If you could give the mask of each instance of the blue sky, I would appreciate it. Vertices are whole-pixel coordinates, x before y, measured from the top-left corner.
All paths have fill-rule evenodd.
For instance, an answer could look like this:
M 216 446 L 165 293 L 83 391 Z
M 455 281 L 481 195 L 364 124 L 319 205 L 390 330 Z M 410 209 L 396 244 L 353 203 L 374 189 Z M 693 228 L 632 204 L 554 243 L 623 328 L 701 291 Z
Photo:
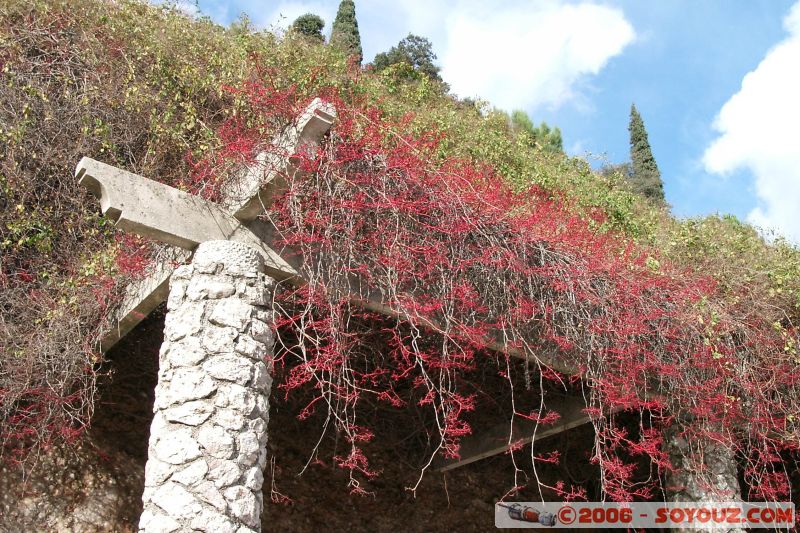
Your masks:
M 445 80 L 459 96 L 480 97 L 503 109 L 525 109 L 536 122 L 544 120 L 561 128 L 568 153 L 587 157 L 597 166 L 604 160 L 616 163 L 627 160 L 629 151 L 627 127 L 631 102 L 635 102 L 644 119 L 665 185 L 667 199 L 678 217 L 728 212 L 765 228 L 772 228 L 800 243 L 800 0 L 665 0 L 661 1 L 473 0 L 355 0 L 366 63 L 411 32 L 431 39 Z M 259 28 L 283 28 L 302 13 L 312 12 L 324 17 L 328 34 L 339 2 L 335 0 L 199 0 L 199 10 L 219 23 L 228 24 L 244 11 Z

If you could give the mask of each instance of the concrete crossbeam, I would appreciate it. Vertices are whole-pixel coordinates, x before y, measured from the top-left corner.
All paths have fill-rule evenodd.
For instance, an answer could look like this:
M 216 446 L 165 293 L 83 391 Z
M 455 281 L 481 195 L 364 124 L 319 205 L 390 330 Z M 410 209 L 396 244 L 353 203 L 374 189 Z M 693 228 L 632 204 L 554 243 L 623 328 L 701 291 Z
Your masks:
M 99 198 L 104 215 L 113 220 L 119 229 L 188 250 L 194 250 L 200 243 L 212 240 L 230 240 L 249 245 L 262 253 L 270 274 L 278 280 L 297 276 L 297 272 L 245 225 L 214 203 L 163 184 L 89 158 L 83 157 L 76 168 L 76 176 L 80 184 L 88 189 Z
M 172 262 L 160 262 L 153 267 L 149 274 L 140 279 L 132 280 L 128 285 L 121 305 L 113 317 L 109 317 L 114 327 L 101 339 L 100 346 L 101 351 L 106 352 L 143 320 L 163 302 L 167 299 L 169 292 L 169 280 L 175 268 Z M 184 254 L 183 259 L 188 259 L 191 253 L 181 250 Z
M 119 308 L 111 320 L 112 326 L 100 343 L 104 352 L 112 347 L 167 298 L 169 279 L 175 267 L 191 258 L 191 252 L 200 242 L 222 238 L 243 242 L 263 251 L 267 274 L 279 280 L 297 275 L 294 269 L 269 248 L 268 230 L 254 220 L 270 205 L 276 193 L 285 183 L 285 177 L 296 173 L 295 158 L 316 148 L 335 120 L 336 112 L 332 105 L 316 97 L 297 119 L 274 141 L 275 151 L 259 153 L 255 163 L 224 186 L 221 207 L 148 179 L 87 158 L 81 160 L 76 171 L 81 184 L 88 187 L 100 200 L 103 213 L 115 220 L 119 228 L 175 245 L 189 251 L 185 253 L 175 251 L 171 260 L 159 263 L 142 279 L 132 281 Z M 137 198 L 139 194 L 151 200 L 125 205 L 126 199 Z M 188 218 L 171 209 L 165 214 L 163 207 L 174 203 Z M 197 212 L 208 213 L 197 226 Z M 154 206 L 162 206 L 161 212 L 154 211 Z M 255 233 L 258 243 L 251 237 Z
M 515 417 L 512 422 L 497 425 L 487 430 L 461 439 L 460 459 L 447 459 L 441 458 L 433 464 L 435 471 L 444 472 L 458 468 L 486 458 L 506 452 L 515 446 L 525 445 L 554 436 L 568 430 L 591 422 L 590 416 L 584 412 L 586 407 L 583 398 L 565 398 L 556 410 L 561 416 L 555 424 L 539 424 L 527 419 Z
M 263 151 L 256 156 L 255 162 L 238 175 L 232 177 L 223 187 L 223 196 L 222 205 L 236 217 L 241 220 L 252 220 L 263 213 L 271 204 L 276 192 L 285 185 L 285 177 L 292 177 L 297 171 L 296 158 L 302 155 L 312 153 L 319 145 L 322 138 L 332 126 L 336 116 L 335 108 L 330 104 L 316 97 L 298 118 L 295 123 L 291 125 L 273 142 L 271 151 Z

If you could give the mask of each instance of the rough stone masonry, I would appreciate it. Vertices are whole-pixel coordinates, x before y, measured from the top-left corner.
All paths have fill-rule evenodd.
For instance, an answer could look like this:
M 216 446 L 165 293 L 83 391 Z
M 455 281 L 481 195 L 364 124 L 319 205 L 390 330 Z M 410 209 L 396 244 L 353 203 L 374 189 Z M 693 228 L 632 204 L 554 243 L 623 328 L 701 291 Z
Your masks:
M 264 262 L 261 254 L 246 244 L 230 241 L 208 241 L 199 245 L 191 264 L 178 267 L 171 278 L 163 345 L 160 352 L 159 371 L 145 476 L 144 507 L 139 526 L 141 532 L 210 531 L 217 533 L 240 533 L 260 531 L 263 473 L 266 460 L 268 397 L 271 386 L 270 363 L 274 341 L 271 304 L 275 281 L 264 273 Z

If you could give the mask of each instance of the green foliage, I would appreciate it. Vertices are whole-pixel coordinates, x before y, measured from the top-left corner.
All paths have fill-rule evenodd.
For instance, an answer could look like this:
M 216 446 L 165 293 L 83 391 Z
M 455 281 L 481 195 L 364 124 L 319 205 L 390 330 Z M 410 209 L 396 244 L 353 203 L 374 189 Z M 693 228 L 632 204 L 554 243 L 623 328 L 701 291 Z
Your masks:
M 422 38 L 394 47 L 407 58 L 372 73 L 352 76 L 348 69 L 349 47 L 310 46 L 308 36 L 294 30 L 283 37 L 255 30 L 245 18 L 226 29 L 206 19 L 191 19 L 175 9 L 132 0 L 5 0 L 0 8 L 0 207 L 0 352 L 22 354 L 13 375 L 0 358 L 0 375 L 50 376 L 59 383 L 69 383 L 71 377 L 40 365 L 40 355 L 82 370 L 82 337 L 91 338 L 100 315 L 88 288 L 99 273 L 118 276 L 111 259 L 117 252 L 113 227 L 98 215 L 97 204 L 73 182 L 74 164 L 85 155 L 179 187 L 187 187 L 188 156 L 197 159 L 220 146 L 216 128 L 231 115 L 249 120 L 247 103 L 224 89 L 255 79 L 266 79 L 277 88 L 295 87 L 299 100 L 317 95 L 321 88 L 337 87 L 346 98 L 369 100 L 388 116 L 406 120 L 412 133 L 444 132 L 436 155 L 460 157 L 495 169 L 520 191 L 536 185 L 556 196 L 563 196 L 600 231 L 619 231 L 662 252 L 668 260 L 709 273 L 731 300 L 747 298 L 780 324 L 800 321 L 800 251 L 783 241 L 765 243 L 751 227 L 727 216 L 678 221 L 632 192 L 626 181 L 632 172 L 627 165 L 598 175 L 585 162 L 562 154 L 559 130 L 535 125 L 525 113 L 506 114 L 491 109 L 486 102 L 458 101 L 446 95 L 432 70 L 421 68 L 426 57 L 432 66 L 435 56 Z M 63 336 L 50 343 L 58 352 L 44 354 L 35 333 L 61 329 Z M 26 295 L 35 288 L 60 305 L 56 316 L 47 305 L 31 306 Z M 353 2 L 342 2 L 340 13 L 348 3 L 357 37 Z M 34 276 L 34 281 L 13 285 L 20 275 Z
M 563 142 L 561 132 L 558 127 L 550 128 L 544 120 L 534 132 L 534 137 L 537 143 L 541 145 L 543 149 L 555 152 L 563 152 Z
M 630 152 L 633 171 L 630 181 L 635 191 L 647 198 L 659 203 L 663 203 L 665 199 L 661 175 L 651 150 L 646 130 L 642 119 L 636 107 L 632 103 L 630 115 L 629 131 L 630 137 Z
M 16 406 L 45 402 L 44 415 L 30 428 L 41 444 L 65 438 L 59 430 L 79 426 L 91 412 L 98 356 L 95 342 L 101 333 L 108 306 L 117 301 L 114 285 L 126 282 L 113 261 L 118 249 L 112 225 L 98 215 L 97 203 L 74 180 L 74 167 L 86 155 L 183 188 L 189 174 L 186 156 L 198 157 L 219 145 L 215 130 L 224 120 L 241 109 L 241 103 L 224 90 L 225 85 L 239 86 L 254 73 L 254 60 L 266 50 L 274 54 L 275 36 L 254 34 L 246 20 L 227 30 L 204 19 L 192 19 L 173 7 L 126 0 L 111 2 L 88 0 L 6 0 L 0 7 L 0 182 L 0 351 L 15 358 L 0 357 L 0 437 L 14 429 L 9 420 Z M 46 398 L 31 397 L 31 391 L 45 391 Z
M 522 141 L 532 147 L 535 147 L 550 152 L 563 152 L 563 143 L 560 129 L 557 127 L 551 129 L 544 121 L 536 128 L 533 123 L 525 111 L 519 110 L 512 111 L 511 118 L 510 117 L 512 130 Z
M 764 306 L 759 312 L 784 325 L 800 323 L 800 250 L 782 239 L 768 244 L 753 227 L 738 220 L 734 215 L 691 218 L 684 221 L 669 221 L 661 226 L 662 233 L 658 239 L 661 249 L 674 260 L 702 271 L 716 280 L 722 293 L 730 300 L 737 302 L 746 294 L 750 294 L 752 310 L 760 306 L 759 301 L 763 300 Z
M 512 113 L 510 118 L 512 129 L 516 134 L 528 133 L 532 138 L 535 128 L 535 127 L 532 121 L 526 112 L 522 110 L 514 110 Z
M 540 132 L 552 133 L 557 130 L 534 125 L 524 113 L 516 112 L 510 118 L 503 113 L 489 111 L 486 102 L 462 103 L 447 96 L 422 75 L 415 84 L 398 83 L 398 78 L 410 75 L 409 66 L 419 75 L 420 58 L 434 58 L 426 40 L 404 39 L 406 46 L 394 47 L 410 55 L 412 63 L 399 62 L 373 76 L 349 77 L 345 56 L 334 47 L 308 46 L 308 40 L 291 32 L 282 40 L 269 33 L 253 31 L 245 20 L 226 30 L 205 19 L 191 20 L 177 11 L 129 1 L 115 6 L 88 0 L 65 3 L 40 1 L 29 5 L 18 0 L 10 3 L 23 16 L 31 11 L 37 21 L 47 13 L 75 21 L 80 16 L 99 30 L 80 43 L 80 55 L 91 59 L 84 72 L 106 72 L 101 78 L 118 80 L 112 87 L 99 81 L 86 84 L 85 94 L 69 87 L 76 101 L 67 108 L 87 111 L 74 122 L 81 126 L 75 137 L 81 141 L 73 156 L 59 158 L 63 165 L 41 174 L 42 178 L 69 175 L 79 154 L 104 158 L 109 162 L 179 185 L 187 170 L 182 158 L 190 149 L 198 157 L 218 143 L 213 127 L 232 113 L 243 113 L 242 103 L 222 92 L 223 85 L 237 86 L 261 70 L 270 72 L 271 82 L 281 87 L 296 86 L 300 97 L 311 97 L 320 86 L 334 86 L 377 103 L 385 113 L 397 117 L 410 117 L 415 130 L 421 133 L 436 128 L 446 133 L 440 148 L 441 156 L 460 156 L 491 165 L 520 189 L 535 184 L 559 194 L 567 194 L 579 209 L 598 209 L 609 216 L 603 228 L 620 229 L 645 242 L 657 243 L 660 226 L 671 225 L 629 192 L 620 174 L 597 176 L 583 161 L 570 159 L 555 151 L 526 149 L 530 138 L 544 146 Z M 53 87 L 36 84 L 20 85 L 12 78 L 12 87 L 20 96 L 20 109 L 27 103 L 27 110 L 2 124 L 4 138 L 26 139 L 26 132 L 41 126 L 40 92 L 56 106 L 60 106 L 49 93 Z M 37 180 L 7 179 L 10 206 L 20 197 L 20 184 Z M 54 228 L 53 245 L 57 250 L 62 226 L 45 219 L 47 227 Z M 124 52 L 109 60 L 107 42 L 114 42 Z M 34 147 L 11 144 L 11 149 L 26 154 L 36 153 Z M 14 60 L 6 62 L 7 76 L 17 68 Z M 122 112 L 103 115 L 96 112 L 113 108 Z M 20 43 L 20 39 L 9 36 L 3 42 Z
M 324 37 L 322 33 L 325 23 L 323 19 L 317 15 L 311 13 L 307 13 L 297 18 L 293 23 L 291 28 L 298 33 L 307 37 L 315 42 L 324 43 Z
M 373 62 L 374 70 L 381 72 L 393 66 L 406 64 L 409 68 L 398 67 L 394 70 L 401 79 L 412 80 L 419 79 L 421 74 L 433 80 L 443 83 L 440 73 L 440 68 L 433 63 L 437 57 L 433 51 L 432 43 L 426 38 L 410 34 L 388 51 L 377 54 Z
M 330 40 L 330 44 L 335 47 L 340 49 L 351 56 L 356 56 L 359 65 L 363 58 L 363 54 L 357 20 L 356 17 L 354 0 L 342 0 L 340 4 L 334 21 L 332 27 L 332 32 Z
M 630 161 L 618 164 L 607 164 L 601 167 L 598 172 L 600 175 L 608 177 L 616 176 L 627 181 L 632 180 L 633 174 L 633 167 Z

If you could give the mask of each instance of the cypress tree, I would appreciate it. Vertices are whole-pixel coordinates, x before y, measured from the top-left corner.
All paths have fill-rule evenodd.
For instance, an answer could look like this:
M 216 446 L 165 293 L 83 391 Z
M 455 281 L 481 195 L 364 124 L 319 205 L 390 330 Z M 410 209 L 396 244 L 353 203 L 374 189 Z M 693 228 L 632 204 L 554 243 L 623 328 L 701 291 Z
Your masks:
M 663 185 L 660 173 L 650 147 L 646 130 L 642 118 L 633 103 L 631 107 L 629 127 L 630 141 L 630 151 L 632 166 L 632 174 L 630 181 L 635 191 L 652 200 L 663 203 L 665 199 Z
M 353 0 L 342 0 L 339 6 L 332 28 L 330 44 L 346 52 L 350 55 L 356 55 L 360 64 L 362 60 L 363 56 L 361 43 L 355 11 L 355 5 Z

